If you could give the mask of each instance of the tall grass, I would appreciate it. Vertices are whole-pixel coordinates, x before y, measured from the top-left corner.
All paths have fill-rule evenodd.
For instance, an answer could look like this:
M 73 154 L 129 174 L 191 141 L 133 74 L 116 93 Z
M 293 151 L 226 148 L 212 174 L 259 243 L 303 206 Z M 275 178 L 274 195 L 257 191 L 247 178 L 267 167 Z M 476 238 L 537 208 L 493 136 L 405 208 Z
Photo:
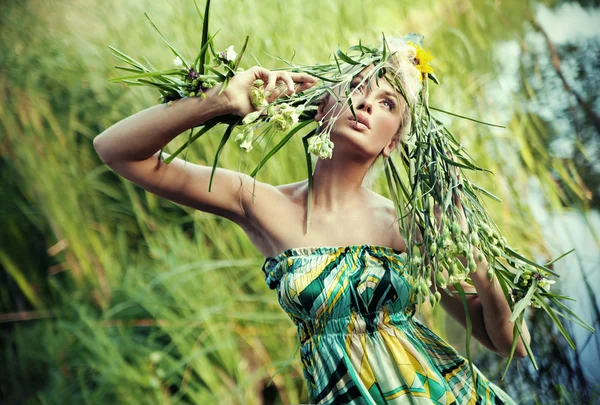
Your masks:
M 107 79 L 117 75 L 107 44 L 135 57 L 146 57 L 155 66 L 172 67 L 172 56 L 143 17 L 145 10 L 173 44 L 187 55 L 196 54 L 201 32 L 192 2 L 118 1 L 90 2 L 76 0 L 68 2 L 52 1 L 5 2 L 0 22 L 3 28 L 0 56 L 0 141 L 3 188 L 0 263 L 3 269 L 0 299 L 2 342 L 0 394 L 9 403 L 258 403 L 274 394 L 265 386 L 278 369 L 283 368 L 274 378 L 276 403 L 307 402 L 294 326 L 279 307 L 274 292 L 267 289 L 260 269 L 262 258 L 240 229 L 226 220 L 164 201 L 111 172 L 99 159 L 92 148 L 92 138 L 117 121 L 156 103 L 156 93 L 107 83 Z M 497 80 L 498 62 L 489 51 L 498 41 L 524 38 L 525 20 L 533 14 L 529 2 L 466 2 L 440 1 L 400 2 L 328 1 L 224 1 L 213 4 L 212 28 L 223 28 L 216 41 L 223 49 L 231 44 L 241 46 L 244 35 L 251 35 L 249 49 L 266 68 L 279 65 L 266 54 L 289 57 L 296 51 L 295 61 L 310 63 L 325 60 L 332 50 L 363 40 L 375 44 L 381 33 L 401 35 L 411 31 L 423 32 L 442 86 L 432 88 L 431 105 L 496 123 L 509 116 L 505 131 L 443 117 L 477 162 L 497 174 L 474 179 L 504 200 L 488 205 L 493 218 L 505 230 L 512 244 L 543 256 L 543 231 L 534 225 L 526 201 L 529 178 L 539 178 L 548 207 L 556 211 L 567 205 L 585 208 L 585 189 L 577 175 L 548 153 L 548 128 L 536 113 L 524 113 L 515 94 L 512 111 L 497 111 L 486 87 Z M 305 170 L 299 138 L 268 163 L 259 180 L 279 184 L 302 180 Z M 260 161 L 260 150 L 250 156 L 232 146 L 220 156 L 221 166 L 248 172 Z M 210 165 L 220 139 L 215 130 L 194 145 L 187 158 L 196 163 Z M 463 339 L 445 315 L 434 310 L 423 315 L 430 326 L 460 349 Z M 185 141 L 185 136 L 168 145 L 168 153 Z M 374 188 L 386 196 L 382 178 Z M 244 67 L 249 67 L 254 59 L 247 54 Z

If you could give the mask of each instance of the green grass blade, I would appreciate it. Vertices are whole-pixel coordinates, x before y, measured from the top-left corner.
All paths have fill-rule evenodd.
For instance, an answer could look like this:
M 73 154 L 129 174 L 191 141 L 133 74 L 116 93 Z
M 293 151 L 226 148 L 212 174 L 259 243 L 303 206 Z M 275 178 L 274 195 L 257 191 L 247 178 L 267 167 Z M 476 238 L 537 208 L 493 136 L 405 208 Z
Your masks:
M 460 283 L 453 284 L 457 291 L 461 299 L 464 308 L 466 320 L 466 353 L 472 375 L 473 382 L 475 379 L 475 374 L 472 362 L 470 351 L 470 341 L 472 333 L 472 324 L 470 316 L 469 311 L 468 305 L 465 293 Z
M 478 123 L 494 127 L 502 128 L 506 128 L 507 127 L 501 125 L 489 123 L 464 116 L 454 113 L 448 112 L 448 111 L 437 108 L 430 106 L 429 107 L 430 109 L 450 115 L 454 116 L 468 120 Z
M 544 265 L 547 266 L 548 266 L 552 264 L 569 254 L 576 250 L 574 248 L 569 251 L 565 253 L 564 253 L 558 257 L 549 262 Z
M 175 55 L 180 58 L 183 63 L 186 69 L 189 69 L 189 63 L 170 43 L 167 39 L 160 31 L 156 25 L 154 23 L 146 12 L 144 12 L 144 14 L 151 24 L 155 29 L 161 37 L 163 40 Z
M 201 58 L 201 55 L 205 55 L 208 46 L 212 45 L 212 42 L 214 38 L 219 32 L 221 30 L 218 30 L 215 34 L 211 36 L 205 44 L 203 44 L 199 53 L 194 61 L 193 66 L 197 67 L 196 68 L 196 71 L 200 72 L 200 69 L 199 62 Z M 200 73 L 204 75 L 204 72 Z
M 294 135 L 303 128 L 312 123 L 311 121 L 306 121 L 301 123 L 288 132 L 284 138 L 274 147 L 269 151 L 250 175 L 251 177 L 255 177 L 258 172 L 270 158 L 282 148 L 289 140 Z M 316 134 L 316 129 L 307 135 L 313 136 L 312 135 Z
M 208 34 L 209 24 L 209 20 L 210 0 L 206 0 L 205 11 L 203 20 L 202 35 L 201 49 L 204 49 L 200 53 L 200 58 L 198 67 L 198 71 L 200 74 L 204 74 L 204 66 L 206 62 L 206 52 L 207 48 L 204 46 L 208 43 L 208 39 L 209 33 Z
M 215 155 L 210 178 L 209 185 L 209 193 L 212 188 L 212 184 L 214 176 L 218 162 L 218 159 L 223 149 L 233 130 L 237 124 L 237 122 L 229 125 L 224 134 L 222 138 L 219 146 Z M 238 122 L 242 119 L 240 118 Z
M 168 164 L 180 153 L 188 147 L 188 145 L 207 132 L 211 129 L 218 124 L 215 122 L 211 122 L 213 123 L 205 123 L 203 127 L 194 136 L 191 140 L 190 142 L 186 143 L 181 146 L 172 154 L 166 159 L 165 158 L 164 163 Z
M 245 41 L 241 50 L 239 54 L 238 55 L 234 68 L 234 73 L 238 69 L 241 59 L 244 54 L 246 50 L 249 39 L 249 36 L 246 36 Z
M 340 46 L 338 46 L 338 48 L 336 52 L 337 56 L 345 62 L 350 64 L 353 65 L 359 65 L 360 63 L 354 60 L 341 51 Z
M 107 81 L 112 82 L 118 82 L 124 80 L 128 80 L 135 79 L 152 77 L 180 73 L 182 69 L 170 69 L 168 70 L 141 73 L 113 78 L 112 78 Z
M 307 233 L 309 226 L 312 202 L 312 188 L 313 184 L 312 163 L 309 151 L 308 150 L 308 139 L 312 136 L 317 136 L 308 134 L 302 138 L 303 146 L 304 146 L 307 165 L 308 183 L 307 212 L 305 227 L 305 233 Z

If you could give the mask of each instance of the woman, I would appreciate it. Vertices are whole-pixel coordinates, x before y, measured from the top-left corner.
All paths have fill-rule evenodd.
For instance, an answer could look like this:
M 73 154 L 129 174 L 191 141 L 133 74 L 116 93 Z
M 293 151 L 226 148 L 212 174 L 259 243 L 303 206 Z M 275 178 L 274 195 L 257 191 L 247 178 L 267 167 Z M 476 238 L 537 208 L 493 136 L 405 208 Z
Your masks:
M 398 229 L 393 202 L 362 186 L 365 176 L 378 158 L 386 159 L 399 145 L 410 124 L 410 113 L 405 101 L 386 80 L 368 77 L 373 66 L 368 66 L 353 79 L 351 97 L 356 116 L 348 109 L 341 89 L 336 89 L 341 101 L 329 95 L 321 100 L 315 119 L 322 127 L 333 124 L 330 135 L 335 147 L 332 158 L 317 161 L 313 177 L 312 200 L 309 228 L 305 229 L 308 181 L 275 186 L 256 181 L 247 175 L 224 169 L 216 169 L 212 193 L 207 191 L 212 168 L 174 159 L 168 166 L 159 159 L 159 150 L 179 134 L 216 116 L 228 114 L 243 116 L 255 111 L 248 94 L 256 80 L 264 80 L 268 101 L 308 89 L 316 83 L 316 79 L 306 74 L 267 70 L 257 67 L 236 75 L 220 95 L 218 85 L 206 92 L 206 98 L 187 98 L 146 109 L 113 125 L 94 140 L 94 145 L 102 160 L 119 174 L 155 194 L 178 203 L 227 218 L 242 227 L 254 245 L 266 258 L 263 268 L 269 288 L 277 290 L 281 305 L 298 327 L 304 371 L 310 403 L 331 404 L 427 404 L 514 403 L 507 394 L 490 382 L 475 368 L 474 379 L 465 359 L 414 317 L 415 307 L 413 288 L 403 275 L 406 245 Z M 506 357 L 510 351 L 513 327 L 508 321 L 511 311 L 498 285 L 488 281 L 485 263 L 478 263 L 480 270 L 470 275 L 479 295 L 468 296 L 474 336 L 486 347 Z M 416 96 L 421 86 L 411 58 L 401 47 L 390 67 L 401 80 L 409 98 Z M 442 294 L 441 306 L 464 326 L 466 322 L 462 303 L 457 295 Z M 527 355 L 520 340 L 515 351 L 518 358 Z M 465 291 L 474 290 L 471 285 L 461 282 Z

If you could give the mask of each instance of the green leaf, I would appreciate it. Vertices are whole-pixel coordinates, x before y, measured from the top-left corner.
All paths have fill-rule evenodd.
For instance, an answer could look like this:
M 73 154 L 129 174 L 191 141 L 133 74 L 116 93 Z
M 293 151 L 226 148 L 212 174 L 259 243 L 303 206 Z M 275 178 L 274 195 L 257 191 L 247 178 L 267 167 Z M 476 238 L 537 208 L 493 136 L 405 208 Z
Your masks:
M 465 293 L 460 283 L 453 284 L 457 291 L 461 299 L 465 313 L 466 319 L 466 351 L 467 357 L 473 380 L 474 382 L 475 375 L 470 352 L 470 341 L 472 333 L 472 324 L 470 316 L 469 311 L 468 305 Z
M 595 329 L 584 321 L 575 313 L 565 305 L 561 302 L 559 300 L 557 296 L 552 296 L 548 296 L 550 301 L 564 310 L 568 314 L 571 316 L 569 319 L 591 332 L 594 333 Z M 566 318 L 568 315 L 560 315 Z
M 237 122 L 229 125 L 224 134 L 222 138 L 219 146 L 215 155 L 210 178 L 209 183 L 209 192 L 211 192 L 212 184 L 218 161 L 219 156 L 223 149 L 233 130 L 237 124 Z
M 216 74 L 220 80 L 224 81 L 225 79 L 226 81 L 227 76 L 222 74 L 222 73 L 212 67 L 211 68 L 209 65 L 208 70 Z
M 551 261 L 545 264 L 545 266 L 548 266 L 552 264 L 569 254 L 576 250 L 574 248 L 569 251 L 565 253 L 564 253 L 558 257 Z
M 307 165 L 308 183 L 307 211 L 305 226 L 305 235 L 308 231 L 311 211 L 312 201 L 312 190 L 313 184 L 312 163 L 309 151 L 308 150 L 308 139 L 312 136 L 316 136 L 311 133 L 309 133 L 302 138 L 303 145 L 304 147 Z
M 491 193 L 485 189 L 479 186 L 474 183 L 470 183 L 471 186 L 475 189 L 479 191 L 485 195 L 493 199 L 498 202 L 502 202 L 502 200 L 498 197 Z
M 172 154 L 166 159 L 165 158 L 164 163 L 168 164 L 180 153 L 187 148 L 189 144 L 190 144 L 198 138 L 218 124 L 219 123 L 215 121 L 210 123 L 205 123 L 202 129 L 197 132 L 195 136 L 191 139 L 191 141 L 181 146 Z
M 220 95 L 224 92 L 227 87 L 229 83 L 230 77 L 226 77 L 226 78 L 222 84 L 221 88 L 219 90 L 218 95 Z
M 457 114 L 453 113 L 437 108 L 430 106 L 428 107 L 432 110 L 438 111 L 449 115 L 450 115 L 469 120 L 478 123 L 490 126 L 501 128 L 505 128 L 507 127 L 495 124 L 488 123 L 471 118 Z
M 336 63 L 339 74 L 343 74 L 342 73 L 338 59 L 336 55 L 334 53 L 334 59 Z
M 313 123 L 310 121 L 306 121 L 300 123 L 286 134 L 286 136 L 274 147 L 269 151 L 250 175 L 251 177 L 255 177 L 258 172 L 270 158 L 282 148 L 292 137 L 294 135 L 300 130 L 306 126 Z M 307 135 L 313 135 L 317 133 L 317 128 L 312 131 Z
M 206 62 L 206 48 L 205 46 L 208 42 L 209 15 L 210 4 L 210 0 L 206 0 L 205 10 L 203 22 L 202 35 L 202 40 L 201 44 L 203 51 L 200 52 L 200 57 L 198 73 L 203 74 L 204 72 L 204 66 Z
M 179 57 L 182 61 L 186 69 L 189 69 L 189 63 L 170 43 L 153 22 L 146 12 L 144 12 L 144 14 L 161 37 L 163 40 L 175 55 Z
M 538 281 L 536 278 L 532 278 L 532 283 L 526 295 L 520 300 L 516 303 L 513 309 L 513 312 L 508 322 L 514 322 L 519 315 L 527 308 L 535 291 L 537 288 Z
M 182 69 L 171 69 L 167 70 L 141 73 L 130 75 L 112 78 L 107 81 L 111 82 L 118 82 L 124 80 L 144 78 L 159 76 L 171 74 L 180 73 Z
M 427 75 L 429 79 L 430 79 L 435 83 L 439 85 L 440 83 L 438 79 L 432 71 L 431 73 L 427 73 L 429 74 Z
M 501 380 L 503 380 L 509 368 L 510 363 L 511 363 L 514 356 L 514 352 L 515 352 L 518 340 L 517 341 L 518 330 L 515 323 L 513 327 L 513 338 L 510 353 Z
M 550 269 L 544 266 L 540 265 L 525 257 L 521 255 L 508 246 L 506 246 L 505 250 L 515 257 L 539 269 L 541 269 L 550 273 L 551 274 L 555 275 L 556 277 L 560 277 L 559 275 Z
M 516 328 L 517 328 L 523 344 L 530 359 L 533 365 L 536 370 L 539 370 L 537 363 L 535 360 L 535 357 L 532 350 L 531 349 L 530 345 L 525 339 L 522 328 L 522 324 L 524 319 L 524 314 L 523 312 L 515 324 Z
M 340 46 L 338 46 L 338 48 L 336 52 L 337 56 L 345 62 L 350 64 L 353 65 L 359 65 L 360 63 L 354 60 L 341 51 Z
M 149 71 L 149 69 L 147 68 L 139 62 L 132 58 L 115 48 L 109 45 L 108 46 L 111 50 L 117 54 L 115 56 L 127 63 L 143 71 Z
M 168 85 L 168 84 L 154 82 L 147 80 L 143 79 L 139 79 L 139 82 L 152 86 L 154 86 L 160 89 L 165 91 L 179 93 L 179 92 L 178 88 L 172 85 Z
M 196 71 L 200 72 L 200 65 L 201 55 L 205 55 L 207 48 L 211 43 L 212 45 L 213 38 L 218 34 L 220 30 L 218 30 L 215 34 L 210 37 L 206 43 L 202 46 L 200 51 L 195 60 L 194 61 L 193 66 L 197 67 L 196 68 Z M 204 73 L 203 71 L 202 74 Z
M 548 306 L 548 305 L 544 300 L 539 301 L 540 305 L 548 314 L 561 333 L 565 338 L 567 342 L 573 350 L 576 350 L 576 347 L 574 343 L 566 330 L 554 312 L 554 310 Z
M 387 57 L 388 49 L 388 48 L 384 33 L 382 31 L 382 42 L 383 46 L 382 55 L 382 62 L 385 62 Z
M 118 69 L 130 72 L 136 73 L 140 73 L 140 69 L 138 68 L 131 68 L 119 66 L 113 66 L 117 69 Z
M 242 57 L 246 50 L 249 39 L 249 36 L 246 36 L 244 44 L 236 60 L 235 66 L 234 67 L 234 71 L 237 71 L 238 68 Z

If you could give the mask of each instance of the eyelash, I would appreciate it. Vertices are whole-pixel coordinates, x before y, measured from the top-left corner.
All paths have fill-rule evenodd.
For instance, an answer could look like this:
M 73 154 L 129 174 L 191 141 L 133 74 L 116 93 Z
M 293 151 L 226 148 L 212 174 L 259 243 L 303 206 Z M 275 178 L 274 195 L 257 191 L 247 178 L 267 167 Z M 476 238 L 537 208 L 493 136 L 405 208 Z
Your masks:
M 384 100 L 383 101 L 388 103 L 388 107 L 387 107 L 390 111 L 394 109 L 396 105 L 395 102 L 388 98 L 387 98 Z M 350 85 L 350 89 L 354 89 L 354 88 L 358 87 L 359 83 L 351 83 Z M 363 84 L 359 90 L 361 93 L 364 86 Z

